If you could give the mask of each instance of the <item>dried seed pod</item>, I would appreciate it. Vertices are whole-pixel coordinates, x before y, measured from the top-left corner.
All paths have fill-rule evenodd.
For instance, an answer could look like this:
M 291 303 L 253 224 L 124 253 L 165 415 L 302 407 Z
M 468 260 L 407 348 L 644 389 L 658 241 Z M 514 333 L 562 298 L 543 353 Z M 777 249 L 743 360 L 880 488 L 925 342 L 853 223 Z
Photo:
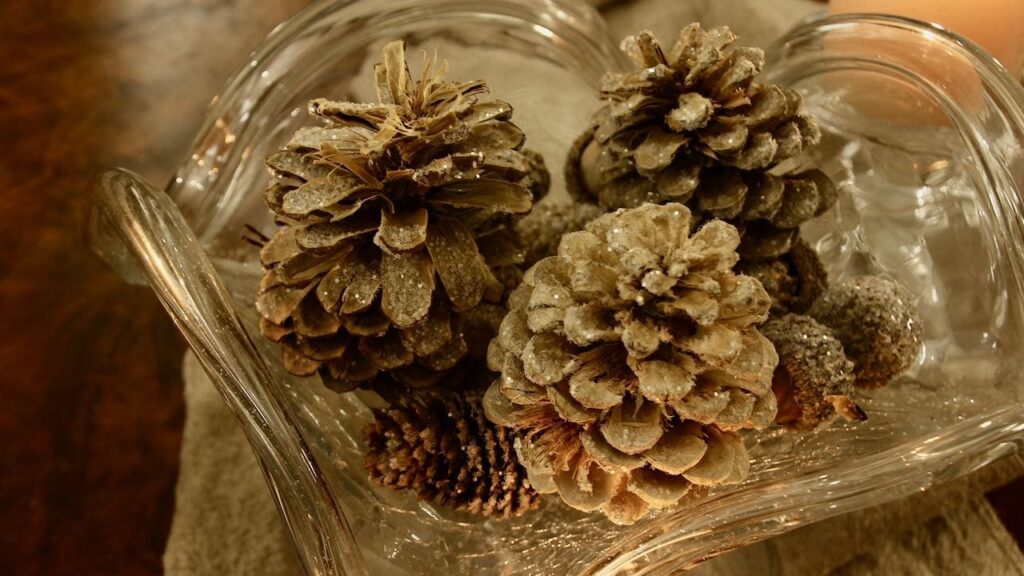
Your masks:
M 372 481 L 387 488 L 413 491 L 422 499 L 457 510 L 492 518 L 508 518 L 518 516 L 540 505 L 540 495 L 532 487 L 525 468 L 519 462 L 514 445 L 516 439 L 509 429 L 494 425 L 484 417 L 477 397 L 444 391 L 404 393 L 390 408 L 375 411 L 375 418 L 365 431 L 367 450 L 365 465 Z
M 505 102 L 482 98 L 488 88 L 480 81 L 459 82 L 443 80 L 445 66 L 428 60 L 419 80 L 409 74 L 402 42 L 393 42 L 384 47 L 384 62 L 376 67 L 378 103 L 364 104 L 316 99 L 308 109 L 323 125 L 300 128 L 284 148 L 266 159 L 273 179 L 265 197 L 281 228 L 260 252 L 264 273 L 256 304 L 262 316 L 261 331 L 285 349 L 285 369 L 302 376 L 318 371 L 328 386 L 341 392 L 365 384 L 386 371 L 412 387 L 429 386 L 470 351 L 482 352 L 477 342 L 466 341 L 465 330 L 473 330 L 478 341 L 489 339 L 485 324 L 468 319 L 478 307 L 500 304 L 505 294 L 520 281 L 524 251 L 510 224 L 530 210 L 535 196 L 545 193 L 549 182 L 540 156 L 523 149 L 524 135 L 511 121 L 512 108 Z
M 630 208 L 645 203 L 677 202 L 686 204 L 701 219 L 719 218 L 733 223 L 754 222 L 776 233 L 744 235 L 743 257 L 774 258 L 786 252 L 795 238 L 791 232 L 806 220 L 827 210 L 836 202 L 836 187 L 828 177 L 817 169 L 797 174 L 776 174 L 778 166 L 820 142 L 820 130 L 814 118 L 802 109 L 802 98 L 796 91 L 755 81 L 765 61 L 761 49 L 732 45 L 736 38 L 726 27 L 703 30 L 697 23 L 683 29 L 671 50 L 664 50 L 649 31 L 625 38 L 622 47 L 639 68 L 627 73 L 606 75 L 600 95 L 605 104 L 571 148 L 565 170 L 568 191 L 579 201 L 596 203 L 607 209 Z M 770 243 L 765 249 L 747 244 Z
M 779 356 L 779 363 L 774 375 L 773 386 L 778 403 L 777 423 L 797 430 L 810 430 L 830 423 L 838 414 L 849 420 L 865 420 L 867 415 L 851 400 L 854 379 L 852 362 L 847 359 L 842 345 L 829 329 L 808 316 L 796 314 L 788 314 L 770 320 L 761 327 L 762 332 L 775 346 Z
M 614 522 L 631 523 L 651 509 L 672 505 L 693 486 L 739 482 L 747 471 L 746 452 L 734 429 L 767 427 L 774 419 L 776 405 L 770 382 L 778 360 L 774 347 L 756 328 L 768 315 L 770 299 L 756 279 L 734 273 L 740 234 L 730 225 L 714 219 L 691 234 L 690 210 L 681 204 L 645 205 L 604 215 L 562 238 L 556 255 L 540 260 L 525 273 L 522 285 L 509 297 L 509 311 L 488 351 L 489 366 L 502 374 L 483 397 L 486 414 L 493 422 L 521 431 L 532 450 L 524 462 L 532 477 L 560 495 L 567 504 L 582 510 L 603 510 Z
M 805 313 L 827 287 L 827 273 L 817 254 L 806 242 L 798 239 L 788 251 L 779 258 L 759 259 L 743 259 L 737 266 L 737 271 L 758 279 L 772 299 L 772 315 L 778 315 L 788 313 Z
M 871 388 L 884 386 L 910 367 L 921 351 L 923 340 L 922 325 L 915 306 L 913 297 L 901 284 L 876 276 L 855 276 L 832 285 L 810 308 L 809 315 L 830 328 L 843 345 L 846 354 L 854 363 L 855 386 Z

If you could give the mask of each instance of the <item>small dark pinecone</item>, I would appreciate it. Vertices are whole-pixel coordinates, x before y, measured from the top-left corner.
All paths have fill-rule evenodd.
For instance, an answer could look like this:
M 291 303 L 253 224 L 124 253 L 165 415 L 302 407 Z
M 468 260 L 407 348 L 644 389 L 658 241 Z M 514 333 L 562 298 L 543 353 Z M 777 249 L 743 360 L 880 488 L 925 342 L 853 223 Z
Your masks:
M 457 510 L 491 518 L 508 518 L 518 516 L 540 505 L 540 495 L 532 488 L 525 469 L 519 463 L 515 449 L 513 432 L 489 422 L 484 415 L 478 397 L 440 391 L 421 391 L 408 394 L 389 408 L 375 412 L 375 420 L 367 426 L 365 433 L 367 448 L 365 463 L 371 480 L 384 487 L 415 492 L 421 499 Z
M 272 179 L 265 198 L 280 228 L 260 253 L 264 273 L 256 303 L 263 335 L 281 344 L 285 369 L 298 376 L 319 373 L 327 386 L 342 392 L 370 382 L 384 372 L 411 387 L 425 387 L 437 381 L 476 347 L 480 353 L 501 318 L 503 295 L 518 283 L 524 252 L 510 224 L 531 209 L 534 198 L 546 191 L 547 177 L 540 156 L 523 149 L 524 135 L 511 121 L 512 108 L 505 102 L 483 98 L 487 86 L 481 81 L 454 82 L 442 79 L 444 68 L 428 60 L 421 79 L 410 76 L 402 42 L 391 42 L 384 48 L 384 62 L 375 68 L 379 103 L 364 104 L 316 99 L 308 108 L 324 125 L 301 128 L 284 148 L 267 159 Z
M 736 37 L 725 27 L 706 30 L 695 23 L 683 29 L 674 47 L 666 54 L 649 31 L 625 39 L 623 48 L 640 69 L 629 73 L 608 75 L 603 82 L 601 95 L 605 103 L 570 153 L 566 169 L 568 191 L 580 201 L 598 203 L 607 209 L 636 206 L 642 203 L 680 202 L 690 207 L 698 223 L 711 218 L 724 219 L 738 227 L 743 235 L 742 257 L 768 258 L 783 255 L 797 238 L 798 225 L 834 205 L 836 188 L 827 176 L 818 170 L 782 175 L 768 172 L 821 140 L 816 120 L 802 110 L 801 95 L 784 87 L 754 82 L 764 63 L 764 53 L 758 48 L 731 46 Z

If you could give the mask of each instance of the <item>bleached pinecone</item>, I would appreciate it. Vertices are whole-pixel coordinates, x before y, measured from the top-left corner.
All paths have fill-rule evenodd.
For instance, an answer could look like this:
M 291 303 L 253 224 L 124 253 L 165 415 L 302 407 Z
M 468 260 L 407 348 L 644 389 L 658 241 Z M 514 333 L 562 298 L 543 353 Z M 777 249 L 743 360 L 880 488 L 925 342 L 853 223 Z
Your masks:
M 805 313 L 829 285 L 827 273 L 816 252 L 806 242 L 798 239 L 788 252 L 777 258 L 759 259 L 742 259 L 737 266 L 737 271 L 757 278 L 772 299 L 772 315 L 780 315 L 788 312 Z
M 867 415 L 852 399 L 854 388 L 854 365 L 847 357 L 840 342 L 829 329 L 808 316 L 800 314 L 787 314 L 767 321 L 760 329 L 775 346 L 779 359 L 773 380 L 773 389 L 777 399 L 778 409 L 776 423 L 793 429 L 810 430 L 831 423 L 838 414 L 848 420 L 865 420 Z
M 769 315 L 770 299 L 756 279 L 733 273 L 739 237 L 735 227 L 713 219 L 691 235 L 690 211 L 682 204 L 645 205 L 604 215 L 562 238 L 557 255 L 537 262 L 525 275 L 523 284 L 508 298 L 510 310 L 488 352 L 488 365 L 502 374 L 484 396 L 484 408 L 492 421 L 521 431 L 520 456 L 537 491 L 558 493 L 569 506 L 587 511 L 602 509 L 614 522 L 631 523 L 653 508 L 671 506 L 691 489 L 743 480 L 749 467 L 746 450 L 735 429 L 767 427 L 777 412 L 770 381 L 778 359 L 773 346 L 756 328 Z
M 449 391 L 420 391 L 403 395 L 401 400 L 386 409 L 376 411 L 374 420 L 365 430 L 367 449 L 365 464 L 371 480 L 382 486 L 398 490 L 412 490 L 422 499 L 457 510 L 492 518 L 516 517 L 540 505 L 540 496 L 532 487 L 514 451 L 514 436 L 509 429 L 497 426 L 486 419 L 479 404 L 479 398 Z
M 761 49 L 731 46 L 736 37 L 725 27 L 706 30 L 694 23 L 681 31 L 679 38 L 667 55 L 649 31 L 625 39 L 623 48 L 640 69 L 629 73 L 607 75 L 602 84 L 602 97 L 606 104 L 595 114 L 592 126 L 576 141 L 566 166 L 567 189 L 580 201 L 595 202 L 608 209 L 637 206 L 642 203 L 680 202 L 689 206 L 699 220 L 718 218 L 744 226 L 743 257 L 778 257 L 790 248 L 800 223 L 827 210 L 836 200 L 835 186 L 826 175 L 817 170 L 781 175 L 766 172 L 820 141 L 820 131 L 814 118 L 801 110 L 802 100 L 797 92 L 775 85 L 764 85 L 754 81 L 765 61 Z
M 522 149 L 524 134 L 510 120 L 512 109 L 506 102 L 481 98 L 487 89 L 482 81 L 455 82 L 442 79 L 446 68 L 428 60 L 420 80 L 409 75 L 402 42 L 391 42 L 384 49 L 385 62 L 375 68 L 379 103 L 365 104 L 314 99 L 308 110 L 324 124 L 299 129 L 285 148 L 266 159 L 273 178 L 265 196 L 280 228 L 260 253 L 265 272 L 257 299 L 262 334 L 282 345 L 285 369 L 300 376 L 319 372 L 328 386 L 340 391 L 351 389 L 384 371 L 415 387 L 432 384 L 472 348 L 463 333 L 486 334 L 488 318 L 492 318 L 508 288 L 518 282 L 523 249 L 508 231 L 510 219 L 529 212 L 536 193 L 544 192 L 546 174 L 540 156 Z

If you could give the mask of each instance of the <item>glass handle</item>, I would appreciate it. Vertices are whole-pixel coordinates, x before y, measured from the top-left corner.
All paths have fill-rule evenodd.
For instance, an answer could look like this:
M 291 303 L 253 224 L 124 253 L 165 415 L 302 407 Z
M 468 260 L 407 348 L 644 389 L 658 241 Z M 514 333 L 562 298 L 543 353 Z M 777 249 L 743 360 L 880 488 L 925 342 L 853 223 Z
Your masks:
M 113 171 L 97 176 L 90 184 L 90 189 L 94 191 L 94 201 L 85 230 L 87 246 L 119 275 L 127 283 L 139 286 L 147 286 L 148 282 L 144 271 L 135 255 L 117 232 L 117 225 L 115 217 L 107 203 L 98 201 L 101 191 L 105 191 L 113 185 L 110 180 L 120 177 L 132 178 L 145 186 L 144 180 L 139 176 L 125 171 L 123 175 Z
M 277 504 L 294 535 L 293 540 L 311 576 L 363 576 L 369 573 L 341 507 L 334 500 L 280 389 L 230 303 L 229 296 L 199 242 L 172 199 L 139 176 L 122 168 L 104 172 L 92 180 L 93 205 L 87 235 L 91 248 L 106 261 L 129 283 L 150 285 L 184 336 L 230 409 L 240 421 L 251 445 L 259 458 Z

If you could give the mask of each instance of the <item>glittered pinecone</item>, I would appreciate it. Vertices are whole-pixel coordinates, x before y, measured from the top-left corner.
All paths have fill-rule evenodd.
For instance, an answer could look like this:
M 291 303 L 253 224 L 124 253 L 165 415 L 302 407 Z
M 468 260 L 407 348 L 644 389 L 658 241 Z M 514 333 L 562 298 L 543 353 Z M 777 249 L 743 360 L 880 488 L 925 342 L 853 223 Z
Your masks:
M 695 485 L 704 486 L 735 482 L 745 477 L 749 466 L 746 450 L 735 429 L 767 427 L 775 418 L 776 406 L 770 383 L 778 358 L 772 345 L 755 327 L 769 315 L 770 299 L 756 279 L 733 273 L 739 236 L 733 226 L 714 219 L 690 235 L 690 210 L 679 204 L 645 205 L 604 215 L 562 238 L 557 255 L 537 262 L 524 276 L 524 282 L 509 298 L 509 312 L 488 352 L 488 366 L 502 374 L 484 396 L 484 406 L 491 421 L 522 431 L 520 455 L 538 492 L 557 492 L 568 505 L 586 511 L 601 509 L 615 522 L 632 523 L 652 508 L 673 505 Z
M 706 31 L 694 23 L 683 29 L 674 47 L 667 55 L 649 31 L 625 39 L 623 48 L 641 69 L 629 73 L 608 75 L 603 82 L 602 97 L 606 104 L 595 114 L 592 126 L 578 139 L 569 156 L 566 169 L 567 189 L 580 201 L 596 202 L 606 208 L 633 207 L 645 202 L 678 202 L 687 204 L 700 219 L 718 218 L 743 225 L 743 251 L 756 258 L 778 257 L 795 241 L 798 224 L 829 209 L 836 200 L 836 188 L 826 175 L 816 170 L 796 174 L 778 175 L 766 172 L 820 141 L 820 131 L 814 119 L 801 110 L 802 100 L 798 93 L 780 86 L 759 84 L 754 80 L 765 62 L 761 49 L 730 46 L 736 37 L 725 27 Z
M 886 385 L 909 368 L 920 353 L 923 343 L 922 323 L 915 306 L 913 297 L 905 287 L 893 281 L 876 276 L 854 276 L 832 285 L 814 304 L 807 313 L 822 324 L 829 327 L 842 344 L 847 355 L 854 363 L 855 386 L 873 389 Z
M 343 392 L 385 371 L 412 386 L 426 386 L 454 365 L 474 346 L 463 334 L 468 331 L 488 339 L 488 319 L 494 317 L 508 285 L 515 286 L 523 251 L 509 230 L 511 218 L 530 211 L 535 193 L 543 192 L 546 176 L 540 156 L 522 149 L 524 135 L 510 120 L 512 108 L 505 102 L 480 98 L 487 89 L 483 81 L 456 82 L 443 80 L 444 67 L 428 61 L 419 81 L 409 75 L 402 42 L 393 42 L 384 47 L 385 62 L 375 68 L 379 103 L 367 104 L 314 100 L 308 108 L 324 125 L 300 128 L 285 148 L 266 159 L 273 178 L 265 198 L 281 227 L 259 255 L 265 271 L 257 301 L 263 335 L 282 344 L 285 369 L 300 376 L 319 372 L 328 386 Z
M 564 234 L 581 230 L 585 224 L 604 213 L 598 206 L 586 203 L 570 202 L 571 203 L 545 201 L 537 204 L 529 215 L 516 222 L 516 230 L 526 250 L 524 260 L 527 267 L 544 258 L 555 255 L 561 238 Z
M 762 259 L 741 259 L 735 270 L 739 272 L 757 278 L 772 299 L 772 315 L 780 315 L 788 312 L 805 313 L 827 287 L 828 281 L 827 273 L 816 252 L 803 240 L 799 240 L 781 257 Z
M 865 420 L 868 416 L 851 399 L 853 391 L 853 365 L 846 357 L 842 345 L 829 329 L 808 316 L 796 314 L 789 314 L 769 320 L 759 329 L 775 346 L 779 360 L 772 382 L 778 405 L 776 423 L 793 429 L 809 430 L 832 423 L 837 414 L 848 420 Z
M 421 499 L 457 510 L 492 518 L 516 517 L 540 505 L 540 496 L 531 486 L 524 468 L 518 463 L 512 432 L 488 421 L 481 410 L 478 397 L 439 391 L 421 391 L 405 395 L 400 402 L 386 409 L 376 411 L 374 421 L 368 425 L 365 434 L 367 449 L 365 464 L 371 480 L 384 487 L 415 492 Z

